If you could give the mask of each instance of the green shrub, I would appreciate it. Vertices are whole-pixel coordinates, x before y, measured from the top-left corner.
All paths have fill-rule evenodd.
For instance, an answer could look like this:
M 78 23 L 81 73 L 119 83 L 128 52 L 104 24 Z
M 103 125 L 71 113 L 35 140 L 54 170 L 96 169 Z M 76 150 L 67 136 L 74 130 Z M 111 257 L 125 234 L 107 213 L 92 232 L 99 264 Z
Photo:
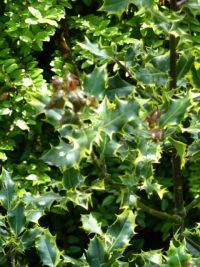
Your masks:
M 0 25 L 2 30 L 0 34 L 0 119 L 1 123 L 0 140 L 1 181 L 0 198 L 1 207 L 0 238 L 0 266 L 89 266 L 93 267 L 142 266 L 200 266 L 199 223 L 199 136 L 200 126 L 199 107 L 200 69 L 199 60 L 200 56 L 199 41 L 200 14 L 198 0 L 171 2 L 171 9 L 166 1 L 140 0 L 114 0 L 94 1 L 89 0 L 5 1 L 0 6 Z

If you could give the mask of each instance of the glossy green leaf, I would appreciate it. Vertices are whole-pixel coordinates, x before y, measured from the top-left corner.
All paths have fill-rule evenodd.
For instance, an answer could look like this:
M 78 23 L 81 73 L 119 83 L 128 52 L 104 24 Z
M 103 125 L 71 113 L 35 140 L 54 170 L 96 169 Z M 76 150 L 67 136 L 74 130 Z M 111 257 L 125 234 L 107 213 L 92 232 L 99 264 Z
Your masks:
M 15 235 L 17 236 L 23 231 L 25 224 L 26 220 L 25 215 L 25 211 L 24 204 L 21 202 L 20 202 L 15 206 L 8 210 L 8 221 Z
M 178 266 L 176 267 L 181 267 L 185 265 L 190 258 L 190 256 L 186 250 L 185 245 L 183 244 L 178 245 L 180 246 L 175 246 L 171 240 L 170 245 L 170 247 L 168 251 L 168 258 L 167 263 L 169 267 Z
M 175 100 L 172 101 L 169 106 L 167 110 L 163 115 L 161 118 L 160 122 L 160 126 L 161 128 L 172 125 L 176 125 L 180 123 L 184 116 L 186 112 L 188 107 L 189 107 L 191 102 L 191 98 L 189 94 L 182 98 Z
M 102 66 L 94 68 L 93 72 L 87 75 L 86 76 L 84 82 L 84 88 L 86 92 L 90 95 L 94 95 L 98 100 L 102 100 L 105 94 L 105 89 L 106 83 L 105 85 L 106 79 L 106 65 L 102 65 Z
M 70 168 L 66 170 L 63 174 L 63 184 L 66 189 L 71 189 L 75 188 L 83 182 L 83 179 L 79 171 L 73 168 Z
M 4 169 L 2 169 L 2 172 L 0 177 L 1 181 L 1 185 L 0 195 L 0 199 L 4 208 L 7 209 L 9 209 L 12 199 L 14 198 L 15 184 L 11 178 L 10 173 Z
M 6 68 L 6 72 L 9 74 L 13 72 L 15 70 L 19 68 L 17 64 L 15 63 L 12 64 L 7 67 Z
M 110 55 L 103 49 L 99 48 L 99 45 L 97 44 L 91 43 L 89 39 L 86 36 L 85 38 L 85 42 L 81 43 L 78 43 L 81 48 L 88 51 L 94 55 L 100 58 L 101 59 L 109 59 L 110 57 Z
M 124 80 L 123 80 L 118 74 L 114 76 L 109 78 L 108 81 L 108 87 L 106 91 L 106 96 L 107 96 L 109 100 L 114 100 L 116 96 L 117 97 L 126 97 L 130 94 L 132 93 L 135 88 L 132 84 L 129 83 Z
M 75 154 L 80 155 L 80 159 L 84 158 L 85 157 L 89 154 L 91 153 L 93 145 L 96 141 L 98 143 L 100 137 L 99 136 L 91 124 L 91 127 L 78 129 L 72 129 L 72 128 L 68 126 L 60 128 L 59 131 L 62 137 L 63 137 L 67 138 L 70 142 L 72 152 L 71 153 Z
M 41 230 L 38 228 L 32 228 L 34 229 L 30 229 L 24 232 L 26 233 L 23 233 L 22 240 L 23 245 L 25 249 L 29 249 L 34 243 L 37 237 L 41 234 Z
M 182 58 L 181 56 L 177 65 L 177 73 L 178 71 L 177 80 L 178 80 L 184 77 L 189 71 L 192 66 L 192 65 L 194 61 L 194 56 L 190 55 L 188 56 L 184 56 L 183 54 Z
M 110 227 L 107 232 L 108 240 L 109 240 L 108 245 L 108 249 L 109 253 L 110 253 L 116 250 L 120 251 L 124 251 L 124 250 L 129 244 L 129 242 L 132 237 L 135 233 L 136 222 L 135 224 L 136 215 L 131 211 L 126 210 L 119 215 L 118 215 L 116 220 Z
M 27 203 L 39 205 L 37 206 L 42 207 L 52 206 L 50 205 L 54 202 L 53 201 L 57 200 L 61 200 L 63 198 L 60 195 L 53 192 L 49 192 L 51 193 L 47 193 L 40 196 L 36 196 L 34 197 L 30 196 L 26 196 L 24 197 L 24 201 Z
M 91 201 L 91 193 L 84 193 L 77 190 L 75 191 L 68 191 L 67 194 L 67 200 L 71 201 L 75 206 L 77 205 L 82 207 L 87 210 L 88 208 L 88 206 Z
M 60 252 L 57 247 L 56 242 L 56 238 L 50 234 L 48 230 L 46 230 L 36 241 L 36 247 L 38 251 L 42 264 L 51 267 L 55 267 L 59 264 L 60 260 Z
M 123 12 L 127 11 L 129 6 L 131 3 L 140 6 L 144 6 L 149 7 L 152 5 L 153 1 L 153 0 L 118 0 L 104 0 L 104 4 L 103 5 L 100 9 L 101 11 L 105 11 L 109 14 L 115 14 L 119 16 L 121 16 Z
M 104 4 L 103 5 L 100 9 L 101 11 L 105 11 L 109 13 L 110 14 L 115 14 L 119 16 L 121 16 L 123 12 L 127 11 L 130 4 L 131 3 L 133 3 L 133 0 L 104 0 Z
M 116 101 L 116 105 L 111 104 L 108 100 L 105 100 L 101 105 L 99 109 L 100 118 L 101 120 L 99 126 L 98 124 L 98 129 L 103 131 L 107 133 L 111 138 L 114 133 L 115 133 L 119 131 L 129 122 L 134 121 L 135 127 L 139 124 L 139 120 L 138 113 L 139 106 L 137 102 L 133 100 L 128 101 L 120 100 L 119 99 Z
M 86 266 L 88 267 L 85 259 L 76 259 L 69 256 L 63 255 L 61 256 L 64 258 L 64 262 L 65 264 L 68 263 L 73 264 L 75 266 L 79 267 Z
M 62 166 L 71 167 L 75 166 L 79 161 L 80 157 L 80 153 L 78 149 L 74 148 L 73 147 L 71 144 L 68 144 L 61 140 L 59 146 L 53 147 L 44 155 L 42 157 L 43 160 L 50 165 L 56 166 L 58 167 Z
M 44 211 L 39 209 L 35 210 L 29 210 L 26 215 L 26 220 L 29 222 L 38 223 L 39 219 L 44 215 Z
M 145 84 L 156 85 L 165 85 L 168 80 L 168 75 L 165 73 L 158 70 L 151 66 L 145 66 L 147 67 L 143 69 L 139 69 L 135 71 L 136 78 L 141 82 Z
M 88 248 L 87 253 L 87 260 L 89 264 L 90 267 L 98 267 L 105 263 L 106 259 L 106 255 L 104 243 L 102 241 L 99 237 L 95 236 L 92 240 L 91 238 Z

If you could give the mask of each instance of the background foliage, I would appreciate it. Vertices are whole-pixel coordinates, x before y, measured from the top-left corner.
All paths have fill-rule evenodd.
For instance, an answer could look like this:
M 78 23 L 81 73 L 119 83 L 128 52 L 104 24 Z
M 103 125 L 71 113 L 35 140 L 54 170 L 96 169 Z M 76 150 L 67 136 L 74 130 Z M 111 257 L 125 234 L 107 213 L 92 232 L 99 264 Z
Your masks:
M 168 1 L 139 0 L 108 0 L 100 1 L 92 0 L 6 1 L 0 3 L 0 25 L 1 29 L 0 50 L 0 118 L 1 122 L 0 141 L 1 180 L 0 200 L 1 204 L 0 213 L 0 266 L 114 266 L 200 266 L 199 181 L 199 137 L 200 127 L 199 104 L 200 73 L 199 0 L 193 0 L 184 2 L 177 12 L 170 12 Z M 181 175 L 184 179 L 184 215 L 174 211 L 173 188 L 173 151 L 177 152 L 176 165 L 180 157 Z M 169 32 L 175 36 L 177 41 L 177 88 L 171 90 L 169 72 L 170 64 L 169 45 Z M 181 237 L 172 231 L 174 224 L 185 226 Z

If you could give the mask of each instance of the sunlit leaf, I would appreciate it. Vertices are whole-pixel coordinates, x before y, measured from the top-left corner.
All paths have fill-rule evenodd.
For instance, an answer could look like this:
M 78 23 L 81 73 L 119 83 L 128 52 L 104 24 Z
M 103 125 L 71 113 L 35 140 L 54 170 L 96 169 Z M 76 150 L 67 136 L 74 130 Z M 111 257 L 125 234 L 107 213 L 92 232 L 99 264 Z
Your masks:
M 182 169 L 185 165 L 186 157 L 186 148 L 187 148 L 186 144 L 185 144 L 182 142 L 176 140 L 172 138 L 169 138 L 169 140 L 171 143 L 175 148 L 177 152 L 177 155 L 180 157 L 181 161 L 181 167 Z
M 129 242 L 131 238 L 135 233 L 136 222 L 135 224 L 136 215 L 134 215 L 132 211 L 131 211 L 126 210 L 119 215 L 118 215 L 116 220 L 110 227 L 107 232 L 108 240 L 109 240 L 108 247 L 108 251 L 111 252 L 117 249 L 117 250 L 122 251 L 129 245 Z
M 67 199 L 70 201 L 71 201 L 76 205 L 83 207 L 84 209 L 88 209 L 88 206 L 91 201 L 91 193 L 83 193 L 79 191 L 75 190 L 77 191 L 68 191 L 67 195 Z
M 101 235 L 102 233 L 101 227 L 98 222 L 96 218 L 91 214 L 87 215 L 82 215 L 81 218 L 83 226 L 82 226 L 84 230 L 88 232 L 89 233 L 95 233 Z
M 79 45 L 81 48 L 86 50 L 90 52 L 94 55 L 102 59 L 106 59 L 110 58 L 110 55 L 103 49 L 99 48 L 99 45 L 98 44 L 94 44 L 90 42 L 90 41 L 86 36 L 85 38 L 85 42 L 83 43 L 79 43 Z

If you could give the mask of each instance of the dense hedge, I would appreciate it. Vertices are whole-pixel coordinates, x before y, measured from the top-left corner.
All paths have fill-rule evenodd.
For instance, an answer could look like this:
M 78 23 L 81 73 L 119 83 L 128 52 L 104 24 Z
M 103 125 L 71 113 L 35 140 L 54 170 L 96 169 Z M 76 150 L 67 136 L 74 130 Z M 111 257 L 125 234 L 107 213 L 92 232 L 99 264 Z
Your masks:
M 133 0 L 45 0 L 7 1 L 0 2 L 0 119 L 1 123 L 0 138 L 1 183 L 0 196 L 0 266 L 32 266 L 89 266 L 93 267 L 142 266 L 200 266 L 199 179 L 200 123 L 199 107 L 200 71 L 200 12 L 198 0 L 183 1 Z

